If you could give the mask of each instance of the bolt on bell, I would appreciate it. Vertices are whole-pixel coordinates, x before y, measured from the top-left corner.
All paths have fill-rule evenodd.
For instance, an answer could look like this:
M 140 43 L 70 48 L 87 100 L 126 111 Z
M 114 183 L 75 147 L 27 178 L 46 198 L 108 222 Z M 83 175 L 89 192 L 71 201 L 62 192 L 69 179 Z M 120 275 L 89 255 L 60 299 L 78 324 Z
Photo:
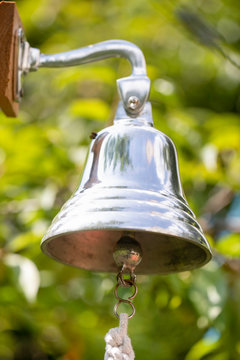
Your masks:
M 76 192 L 65 204 L 53 222 L 43 239 L 41 245 L 43 252 L 53 258 L 63 263 L 90 270 L 105 272 L 116 272 L 118 268 L 113 258 L 113 254 L 117 244 L 121 238 L 128 236 L 135 240 L 140 246 L 142 251 L 142 260 L 135 271 L 140 274 L 167 273 L 190 270 L 206 264 L 212 257 L 209 245 L 193 213 L 189 207 L 183 193 L 179 176 L 176 151 L 173 142 L 164 134 L 153 127 L 150 103 L 147 103 L 141 113 L 135 118 L 128 116 L 121 102 L 117 111 L 114 125 L 104 129 L 92 140 L 86 165 L 80 185 Z

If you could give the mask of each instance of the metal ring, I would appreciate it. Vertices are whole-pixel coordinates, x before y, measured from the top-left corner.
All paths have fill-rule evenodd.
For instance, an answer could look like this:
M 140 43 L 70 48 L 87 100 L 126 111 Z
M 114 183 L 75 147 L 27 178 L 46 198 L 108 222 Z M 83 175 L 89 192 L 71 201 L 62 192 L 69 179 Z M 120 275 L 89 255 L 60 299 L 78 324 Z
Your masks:
M 135 285 L 136 281 L 136 275 L 131 272 L 130 274 L 130 278 L 128 279 L 124 279 L 123 276 L 123 270 L 118 273 L 117 278 L 118 283 L 124 287 L 132 287 L 130 286 Z
M 125 303 L 130 305 L 132 309 L 132 312 L 129 316 L 128 314 L 128 319 L 132 318 L 135 314 L 135 308 L 133 304 L 128 300 L 120 299 L 118 303 L 116 304 L 114 308 L 114 312 L 115 316 L 119 319 L 119 316 L 117 312 L 118 308 L 121 303 Z
M 130 300 L 134 299 L 136 296 L 138 292 L 138 288 L 137 288 L 136 284 L 135 284 L 130 280 L 124 280 L 129 284 L 128 288 L 129 287 L 133 286 L 134 288 L 134 293 L 129 297 L 127 298 Z M 115 288 L 114 293 L 115 293 L 115 297 L 120 301 L 122 300 L 125 301 L 129 301 L 124 299 L 123 299 L 119 297 L 118 292 L 118 290 L 119 286 L 123 286 L 122 285 L 118 283 Z

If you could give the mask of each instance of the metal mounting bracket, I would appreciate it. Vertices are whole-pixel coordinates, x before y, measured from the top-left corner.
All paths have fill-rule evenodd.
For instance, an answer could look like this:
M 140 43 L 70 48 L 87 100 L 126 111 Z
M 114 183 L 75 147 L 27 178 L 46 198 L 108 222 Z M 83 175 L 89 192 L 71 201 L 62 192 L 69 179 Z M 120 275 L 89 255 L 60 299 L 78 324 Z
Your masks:
M 23 33 L 20 28 L 19 33 L 19 51 L 18 74 L 18 80 L 17 99 L 21 99 L 21 75 L 42 67 L 66 67 L 84 64 L 112 57 L 122 57 L 128 59 L 132 66 L 132 73 L 130 76 L 123 78 L 117 80 L 118 91 L 126 111 L 131 117 L 136 117 L 144 107 L 149 95 L 150 89 L 150 81 L 146 73 L 146 65 L 144 56 L 141 50 L 134 44 L 130 42 L 121 40 L 111 40 L 98 43 L 93 45 L 66 52 L 50 55 L 41 54 L 39 49 L 31 48 L 25 39 Z
M 39 56 L 40 58 L 40 51 L 39 49 L 31 48 L 29 44 L 26 40 L 24 32 L 22 28 L 19 28 L 17 32 L 18 52 L 18 64 L 17 81 L 16 88 L 15 101 L 20 102 L 23 96 L 22 79 L 21 81 L 22 75 L 25 75 L 30 71 L 38 70 L 37 69 L 35 61 Z

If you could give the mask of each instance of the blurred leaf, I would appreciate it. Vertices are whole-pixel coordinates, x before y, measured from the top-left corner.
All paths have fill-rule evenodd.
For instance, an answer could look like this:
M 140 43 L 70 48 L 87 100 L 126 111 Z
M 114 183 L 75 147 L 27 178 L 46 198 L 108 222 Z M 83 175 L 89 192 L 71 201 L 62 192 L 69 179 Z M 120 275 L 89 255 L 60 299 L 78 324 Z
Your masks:
M 208 340 L 206 339 L 202 339 L 194 345 L 187 355 L 185 359 L 186 360 L 198 360 L 206 358 L 207 355 L 210 355 L 212 360 L 213 352 L 218 348 L 219 344 L 216 342 L 208 342 Z
M 221 38 L 217 31 L 203 20 L 204 19 L 197 14 L 191 11 L 188 8 L 184 7 L 186 8 L 181 8 L 177 10 L 177 15 L 179 18 L 192 34 L 196 36 L 197 39 L 205 45 L 208 46 L 213 47 L 218 49 L 219 47 L 218 42 Z
M 81 99 L 73 102 L 70 107 L 70 113 L 76 117 L 83 117 L 88 119 L 92 119 L 96 121 L 105 121 L 108 119 L 110 111 L 109 106 L 104 102 L 98 99 Z
M 18 252 L 36 244 L 36 243 L 39 244 L 39 237 L 34 234 L 33 232 L 28 232 L 30 233 L 23 233 L 17 236 L 11 241 L 7 244 L 7 250 L 13 252 Z
M 215 246 L 218 251 L 223 254 L 226 255 L 234 257 L 240 257 L 240 234 L 230 234 L 223 237 L 217 242 L 216 246 Z
M 22 256 L 15 254 L 9 254 L 5 256 L 4 260 L 6 264 L 7 265 L 14 268 L 19 268 L 19 273 L 18 280 L 19 284 L 21 287 L 24 294 L 29 302 L 31 302 L 35 301 L 40 284 L 40 277 L 39 272 L 35 264 L 30 260 Z

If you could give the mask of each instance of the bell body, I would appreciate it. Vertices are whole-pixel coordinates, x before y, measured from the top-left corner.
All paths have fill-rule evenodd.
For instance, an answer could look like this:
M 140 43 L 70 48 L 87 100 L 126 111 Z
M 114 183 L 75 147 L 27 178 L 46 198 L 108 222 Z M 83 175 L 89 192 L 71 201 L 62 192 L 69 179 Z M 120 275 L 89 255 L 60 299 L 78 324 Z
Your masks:
M 176 152 L 173 142 L 164 134 L 154 128 L 152 124 L 150 103 L 148 103 L 140 116 L 134 119 L 127 116 L 120 103 L 114 125 L 99 132 L 91 144 L 88 158 L 80 186 L 76 192 L 65 204 L 54 220 L 43 240 L 41 246 L 44 253 L 63 263 L 91 270 L 99 271 L 116 272 L 117 268 L 113 258 L 113 253 L 117 242 L 124 236 L 129 236 L 135 239 L 140 245 L 142 249 L 142 261 L 136 269 L 136 273 L 144 274 L 159 273 L 166 273 L 189 270 L 203 265 L 211 259 L 211 251 L 202 231 L 184 197 L 179 176 Z

